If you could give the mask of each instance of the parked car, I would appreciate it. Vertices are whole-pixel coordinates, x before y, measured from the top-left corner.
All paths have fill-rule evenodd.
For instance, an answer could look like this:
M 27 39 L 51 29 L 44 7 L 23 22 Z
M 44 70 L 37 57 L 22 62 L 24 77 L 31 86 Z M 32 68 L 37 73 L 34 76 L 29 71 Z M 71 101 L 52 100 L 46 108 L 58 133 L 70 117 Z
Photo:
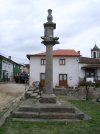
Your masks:
M 14 77 L 15 82 L 18 83 L 27 83 L 29 79 L 29 78 L 28 74 L 24 73 L 20 73 L 19 75 L 15 76 Z
M 100 102 L 100 97 L 96 99 L 96 102 Z

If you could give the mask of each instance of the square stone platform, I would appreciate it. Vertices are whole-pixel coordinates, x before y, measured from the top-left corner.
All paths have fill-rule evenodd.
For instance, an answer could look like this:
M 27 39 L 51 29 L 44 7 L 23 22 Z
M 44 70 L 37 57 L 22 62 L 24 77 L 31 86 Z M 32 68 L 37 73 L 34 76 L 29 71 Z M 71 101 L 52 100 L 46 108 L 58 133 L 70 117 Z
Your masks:
M 87 119 L 83 112 L 82 113 L 79 109 L 67 102 L 64 102 L 56 101 L 56 103 L 41 103 L 38 101 L 31 99 L 28 99 L 24 100 L 22 104 L 14 111 L 13 110 L 12 115 L 13 119 L 17 119 L 18 120 L 22 119 L 23 121 L 23 119 L 27 120 L 27 118 L 29 122 L 29 120 L 36 121 L 41 121 L 45 120 L 49 121 L 50 119 L 50 121 L 54 120 L 59 121 L 66 120 L 70 120 L 68 121 L 72 120 L 76 121 L 77 120 L 85 120 Z
M 41 97 L 39 101 L 41 103 L 56 103 L 56 98 L 55 94 L 45 94 L 41 95 Z

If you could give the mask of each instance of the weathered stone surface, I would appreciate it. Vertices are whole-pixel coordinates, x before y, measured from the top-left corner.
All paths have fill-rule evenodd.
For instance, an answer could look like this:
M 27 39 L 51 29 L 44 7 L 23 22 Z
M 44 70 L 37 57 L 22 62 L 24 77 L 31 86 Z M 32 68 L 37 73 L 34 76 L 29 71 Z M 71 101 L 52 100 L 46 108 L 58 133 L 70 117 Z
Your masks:
M 50 9 L 48 9 L 48 13 L 47 20 L 48 22 L 52 22 L 53 18 L 54 17 L 50 14 L 52 14 L 52 10 Z
M 53 18 L 52 14 L 52 10 L 50 8 L 48 11 L 48 16 L 47 18 L 48 22 L 44 23 L 44 36 L 40 37 L 44 40 L 42 42 L 46 47 L 46 61 L 45 76 L 45 87 L 44 92 L 45 94 L 53 94 L 53 57 L 52 53 L 53 47 L 54 45 L 59 43 L 58 40 L 59 38 L 58 37 L 54 37 L 54 29 L 56 28 L 56 24 L 52 22 Z M 48 99 L 47 96 L 42 96 L 41 100 L 40 98 L 40 103 L 56 103 L 56 97 L 54 97 L 50 95 L 50 96 L 48 95 Z
M 56 103 L 56 98 L 55 94 L 43 94 L 40 99 L 39 102 L 42 103 Z
M 84 113 L 79 110 L 79 109 L 72 105 L 71 104 L 57 101 L 56 103 L 41 103 L 37 102 L 34 104 L 29 104 L 28 102 L 26 106 L 26 103 L 22 105 L 20 105 L 20 106 L 17 110 L 12 113 L 12 117 L 15 118 L 35 119 L 43 119 L 41 120 L 46 119 L 57 119 L 57 120 L 61 119 L 65 119 L 84 120 L 85 118 L 85 117 Z M 30 101 L 32 100 L 31 98 Z
M 57 89 L 57 87 L 53 89 L 53 92 L 56 94 L 63 95 L 67 95 L 67 91 L 68 92 L 66 88 L 64 87 L 58 87 Z
M 47 94 L 53 94 L 53 61 L 52 50 L 52 46 L 50 45 L 46 47 L 46 62 L 47 60 L 46 65 L 46 70 L 45 83 L 45 93 Z M 49 96 L 50 95 L 48 95 L 48 96 Z
M 18 112 L 14 112 L 12 115 L 12 117 L 17 118 L 31 118 L 46 119 L 77 119 L 81 120 L 84 119 L 84 114 L 82 113 L 64 113 L 56 112 L 58 113 L 54 112 L 28 112 L 16 111 Z
M 43 102 L 43 104 L 41 103 L 42 104 L 33 105 L 35 106 L 31 105 L 22 105 L 19 109 L 18 111 L 29 112 L 29 111 L 34 112 L 42 112 L 40 113 L 45 112 L 51 112 L 60 113 L 58 112 L 63 113 L 75 113 L 75 108 L 74 108 L 71 106 L 69 106 L 61 104 L 56 104 L 58 103 L 54 104 L 51 104 L 47 105 L 49 104 L 44 104 Z

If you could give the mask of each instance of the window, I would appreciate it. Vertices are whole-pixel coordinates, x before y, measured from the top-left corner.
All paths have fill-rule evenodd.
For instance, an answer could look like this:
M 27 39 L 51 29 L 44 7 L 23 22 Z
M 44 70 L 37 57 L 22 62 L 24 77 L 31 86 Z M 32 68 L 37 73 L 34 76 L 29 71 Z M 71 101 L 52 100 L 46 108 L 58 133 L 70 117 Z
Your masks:
M 65 65 L 65 59 L 59 59 L 59 64 L 61 65 Z
M 41 65 L 46 65 L 46 59 L 41 59 Z
M 93 58 L 96 58 L 96 52 L 93 52 Z
M 45 73 L 40 73 L 40 80 L 45 80 Z
M 59 80 L 67 80 L 67 74 L 59 74 Z
M 86 71 L 86 77 L 91 78 L 95 77 L 95 70 L 91 69 L 87 70 Z

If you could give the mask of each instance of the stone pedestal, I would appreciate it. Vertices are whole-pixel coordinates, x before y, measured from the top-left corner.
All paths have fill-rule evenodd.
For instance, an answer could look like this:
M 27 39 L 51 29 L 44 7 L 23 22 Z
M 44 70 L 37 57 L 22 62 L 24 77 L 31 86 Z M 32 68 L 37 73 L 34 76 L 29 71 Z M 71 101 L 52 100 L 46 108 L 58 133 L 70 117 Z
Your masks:
M 26 120 L 31 121 L 31 120 L 36 121 L 49 121 L 47 120 L 52 121 L 64 121 L 62 120 L 71 121 L 84 120 L 86 118 L 83 112 L 82 112 L 78 109 L 72 105 L 71 104 L 57 101 L 56 103 L 50 103 L 52 102 L 46 103 L 37 103 L 39 102 L 33 104 L 32 99 L 27 100 L 29 99 L 25 100 L 21 106 L 20 104 L 19 110 L 17 107 L 16 111 L 12 112 L 12 117 L 15 119 L 20 120 L 20 119 L 24 121 Z M 54 100 L 53 100 L 54 94 L 52 97 L 52 94 L 50 99 L 50 95 L 48 96 L 46 96 L 44 95 L 41 101 L 45 101 L 43 102 L 50 101 L 56 101 Z
M 55 94 L 44 94 L 40 97 L 42 98 L 38 101 L 41 103 L 56 103 L 56 98 Z

